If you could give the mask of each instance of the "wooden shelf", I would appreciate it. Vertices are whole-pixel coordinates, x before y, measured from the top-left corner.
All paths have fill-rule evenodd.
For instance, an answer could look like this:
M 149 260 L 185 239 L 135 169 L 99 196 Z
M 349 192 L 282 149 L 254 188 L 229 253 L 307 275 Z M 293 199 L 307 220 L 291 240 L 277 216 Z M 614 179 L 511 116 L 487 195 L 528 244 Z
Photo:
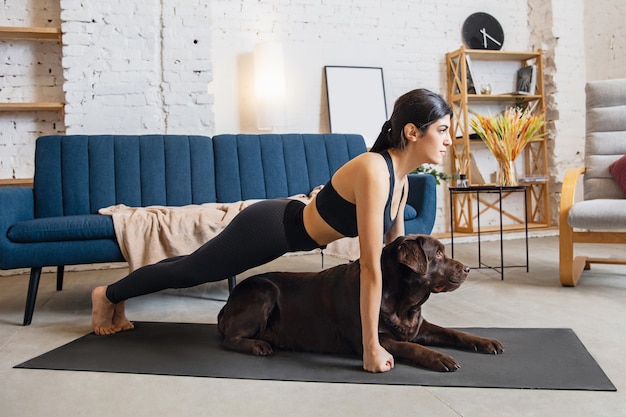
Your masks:
M 0 103 L 0 112 L 19 112 L 48 111 L 64 111 L 64 103 L 56 102 L 36 102 L 24 103 L 10 102 L 8 103 Z
M 513 94 L 467 94 L 467 99 L 473 102 L 526 102 L 538 100 L 542 98 L 541 96 L 537 95 Z M 452 100 L 460 100 L 462 96 L 460 93 L 452 95 Z
M 0 40 L 19 40 L 23 39 L 28 40 L 48 40 L 61 41 L 61 30 L 58 28 L 26 27 L 6 27 L 0 26 Z
M 468 49 L 464 49 L 465 53 L 471 56 L 471 59 L 481 60 L 506 61 L 524 61 L 528 60 L 535 59 L 542 54 L 538 52 L 516 52 L 506 51 L 484 50 Z
M 24 178 L 22 179 L 0 179 L 0 187 L 15 186 L 21 186 L 32 187 L 33 185 L 33 179 L 31 178 Z

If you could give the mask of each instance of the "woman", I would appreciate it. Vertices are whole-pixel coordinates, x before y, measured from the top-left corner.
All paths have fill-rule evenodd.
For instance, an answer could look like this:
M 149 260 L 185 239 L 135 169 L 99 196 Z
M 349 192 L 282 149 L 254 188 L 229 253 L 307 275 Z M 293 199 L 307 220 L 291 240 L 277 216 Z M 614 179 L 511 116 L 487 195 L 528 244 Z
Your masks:
M 424 89 L 416 89 L 405 94 L 396 101 L 391 119 L 384 124 L 381 132 L 370 152 L 359 155 L 338 169 L 329 182 L 308 206 L 296 200 L 281 199 L 261 201 L 250 206 L 237 215 L 223 231 L 190 255 L 169 259 L 137 269 L 123 279 L 113 284 L 95 288 L 92 293 L 92 326 L 96 334 L 108 335 L 134 327 L 124 314 L 125 300 L 131 298 L 169 288 L 185 288 L 211 281 L 221 280 L 270 261 L 290 251 L 313 250 L 345 236 L 359 236 L 360 258 L 360 303 L 363 349 L 363 369 L 372 372 L 383 372 L 394 368 L 394 359 L 379 343 L 378 322 L 382 290 L 382 274 L 380 264 L 384 235 L 386 244 L 404 233 L 403 213 L 408 192 L 407 174 L 424 163 L 439 164 L 451 142 L 449 131 L 452 112 L 449 106 L 439 95 Z M 258 236 L 266 236 L 261 242 Z

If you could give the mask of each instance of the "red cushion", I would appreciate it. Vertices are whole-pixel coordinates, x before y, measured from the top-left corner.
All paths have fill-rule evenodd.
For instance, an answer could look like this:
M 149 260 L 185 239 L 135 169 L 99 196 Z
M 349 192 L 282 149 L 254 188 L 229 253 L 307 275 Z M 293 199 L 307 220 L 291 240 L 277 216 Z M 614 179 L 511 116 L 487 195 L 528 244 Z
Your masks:
M 609 171 L 612 176 L 622 189 L 626 196 L 626 154 L 619 159 L 613 163 L 609 167 Z

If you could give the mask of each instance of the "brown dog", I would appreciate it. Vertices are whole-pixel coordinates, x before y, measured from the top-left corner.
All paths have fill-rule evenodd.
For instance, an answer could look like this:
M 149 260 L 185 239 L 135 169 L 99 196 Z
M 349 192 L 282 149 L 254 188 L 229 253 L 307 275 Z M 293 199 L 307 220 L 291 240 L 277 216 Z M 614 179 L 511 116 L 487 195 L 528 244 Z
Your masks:
M 359 261 L 323 270 L 318 273 L 267 273 L 248 278 L 235 287 L 228 301 L 218 315 L 218 326 L 225 348 L 259 355 L 273 354 L 273 347 L 292 350 L 335 353 L 354 353 L 362 355 L 362 345 L 359 303 Z M 384 248 L 382 255 L 383 290 L 379 324 L 380 343 L 396 358 L 419 366 L 438 371 L 455 371 L 460 366 L 452 357 L 421 345 L 445 346 L 493 354 L 502 353 L 503 347 L 500 342 L 437 326 L 426 321 L 421 315 L 421 305 L 434 293 L 454 290 L 464 283 L 470 268 L 445 256 L 443 245 L 436 239 L 423 235 L 402 236 Z

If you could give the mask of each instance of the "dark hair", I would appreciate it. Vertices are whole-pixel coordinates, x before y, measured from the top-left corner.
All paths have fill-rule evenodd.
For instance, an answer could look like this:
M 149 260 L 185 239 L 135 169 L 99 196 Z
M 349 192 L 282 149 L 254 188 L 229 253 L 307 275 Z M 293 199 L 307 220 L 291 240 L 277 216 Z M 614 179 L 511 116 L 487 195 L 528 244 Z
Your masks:
M 369 151 L 374 152 L 382 152 L 390 148 L 404 149 L 406 142 L 403 131 L 406 124 L 413 123 L 422 133 L 426 132 L 431 124 L 436 121 L 447 115 L 453 116 L 452 110 L 446 101 L 439 95 L 426 89 L 416 89 L 406 93 L 398 98 L 395 103 L 391 118 L 383 124 L 382 129 L 376 141 Z

